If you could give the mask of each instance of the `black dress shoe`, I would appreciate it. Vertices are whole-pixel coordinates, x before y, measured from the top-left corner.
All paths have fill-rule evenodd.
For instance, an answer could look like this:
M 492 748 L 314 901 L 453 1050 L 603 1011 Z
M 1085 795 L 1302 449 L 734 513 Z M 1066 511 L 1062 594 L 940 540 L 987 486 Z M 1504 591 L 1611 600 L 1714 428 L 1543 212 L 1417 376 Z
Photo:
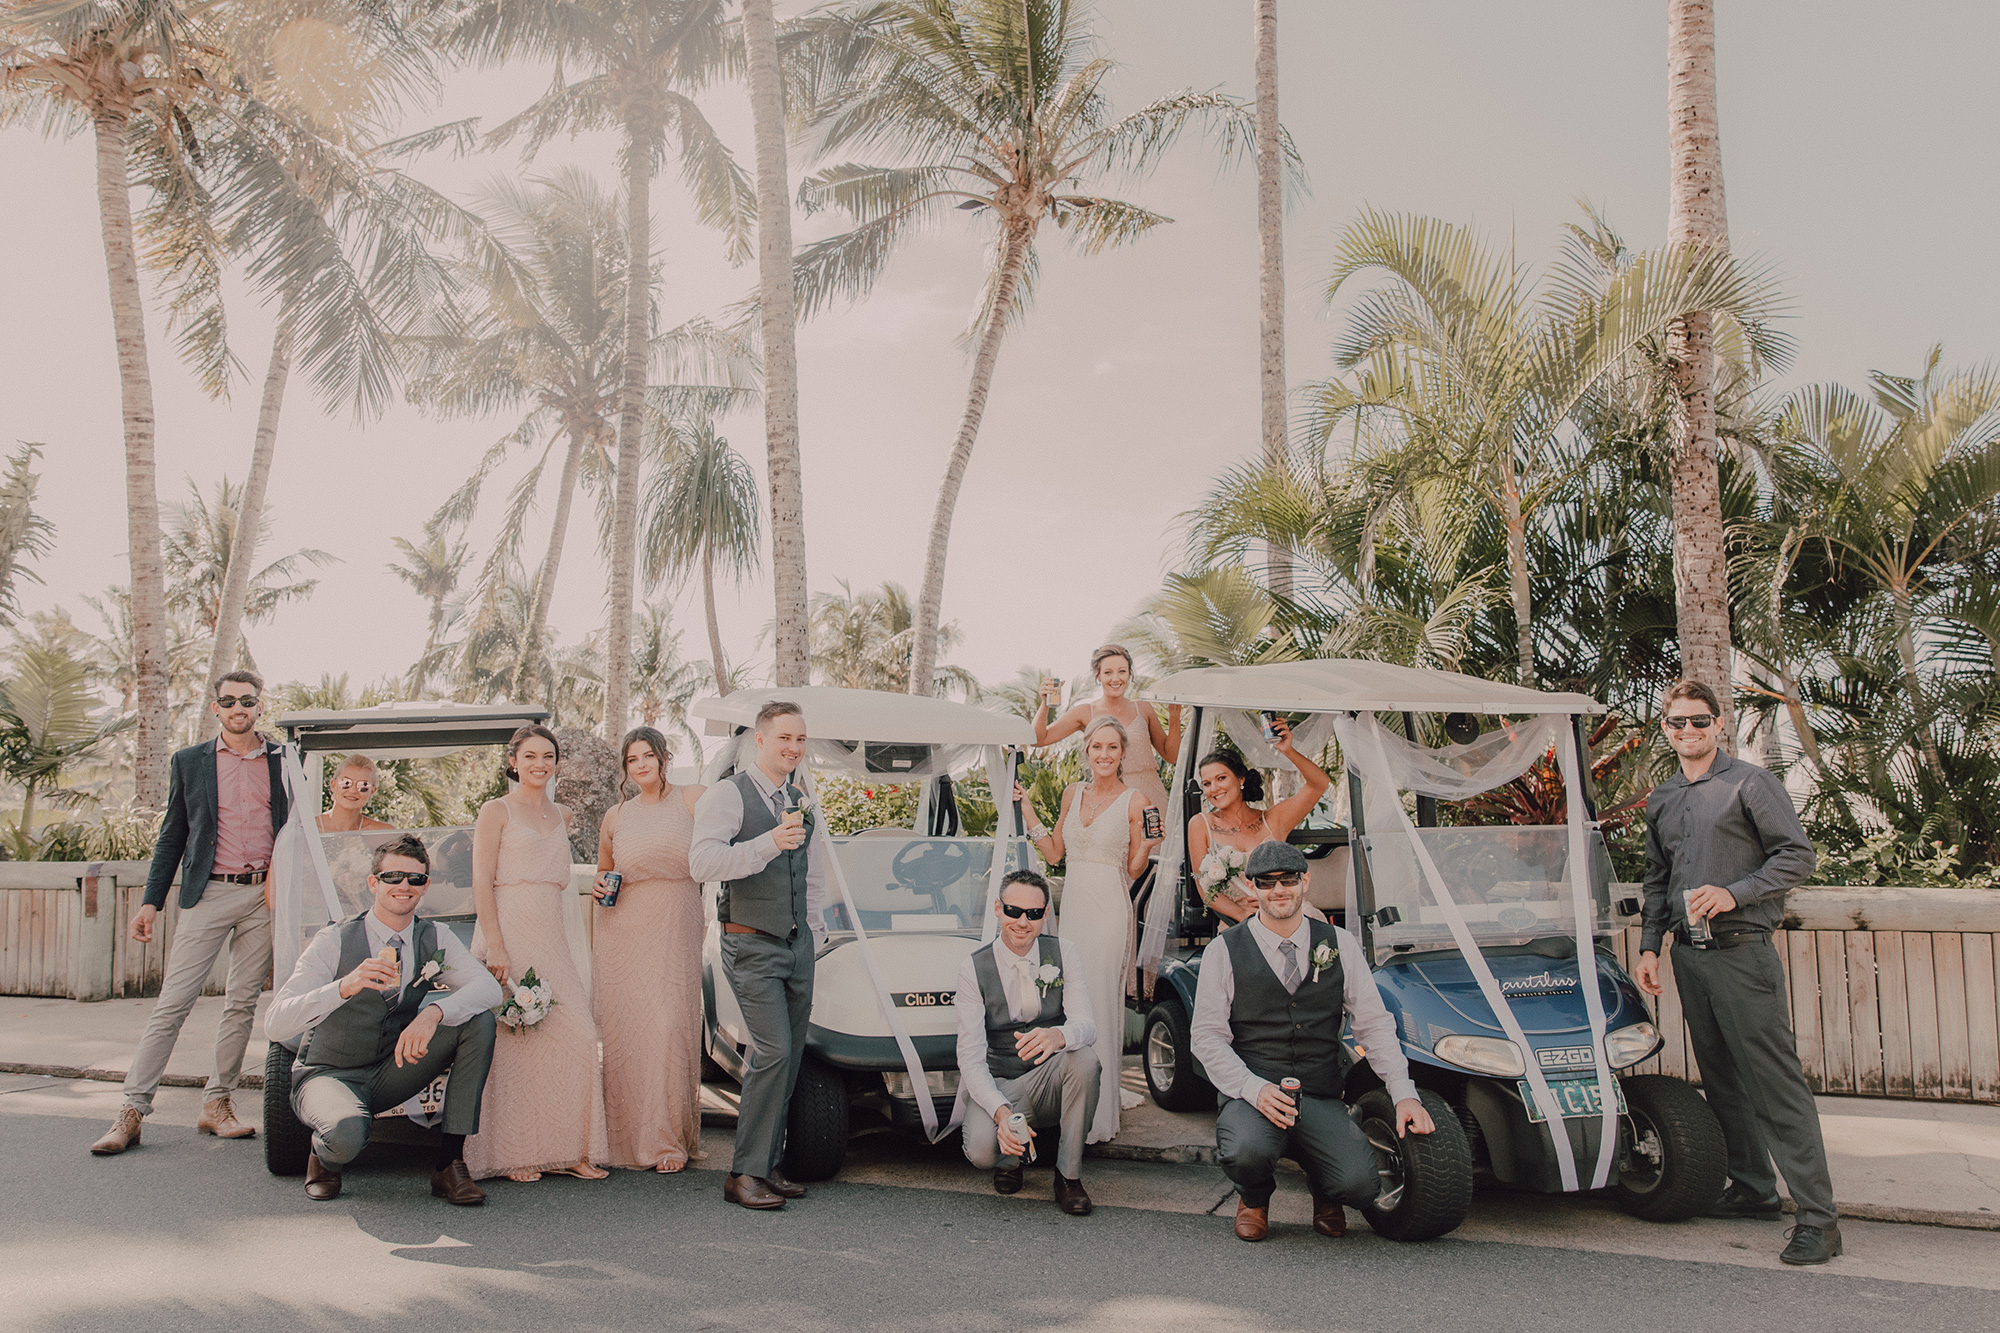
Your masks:
M 754 1210 L 771 1210 L 781 1208 L 785 1205 L 785 1198 L 771 1189 L 766 1181 L 759 1178 L 732 1173 L 726 1176 L 723 1193 L 726 1201 Z
M 307 1197 L 316 1201 L 330 1201 L 338 1197 L 341 1191 L 342 1181 L 340 1172 L 327 1167 L 313 1154 L 309 1154 L 304 1188 Z
M 1092 1202 L 1080 1179 L 1067 1178 L 1058 1171 L 1054 1175 L 1054 1196 L 1057 1206 L 1067 1214 L 1075 1216 L 1086 1216 L 1092 1211 Z
M 763 1180 L 773 1192 L 786 1199 L 794 1199 L 804 1197 L 808 1191 L 806 1186 L 791 1181 L 783 1175 L 781 1171 L 774 1168 Z
M 1018 1193 L 1023 1187 L 1023 1168 L 1019 1162 L 1011 1168 L 995 1167 L 993 1175 L 993 1181 L 995 1192 L 1004 1195 L 1012 1195 Z
M 1826 1263 L 1843 1252 L 1842 1237 L 1836 1222 L 1824 1228 L 1806 1224 L 1796 1225 L 1789 1234 L 1789 1243 L 1780 1256 L 1782 1262 L 1796 1266 L 1806 1266 Z
M 1764 1197 L 1733 1182 L 1718 1200 L 1704 1215 L 1713 1218 L 1774 1220 L 1782 1215 L 1782 1200 L 1775 1194 Z

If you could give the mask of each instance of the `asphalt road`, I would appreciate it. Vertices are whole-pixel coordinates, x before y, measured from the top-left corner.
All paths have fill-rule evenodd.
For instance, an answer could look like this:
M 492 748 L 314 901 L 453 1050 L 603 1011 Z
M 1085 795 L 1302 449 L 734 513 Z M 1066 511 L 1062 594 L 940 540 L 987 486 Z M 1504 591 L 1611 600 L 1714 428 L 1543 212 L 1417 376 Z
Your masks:
M 777 1214 L 753 1214 L 721 1202 L 719 1173 L 616 1173 L 604 1183 L 551 1178 L 533 1185 L 497 1184 L 487 1207 L 455 1210 L 429 1197 L 425 1167 L 409 1150 L 371 1147 L 334 1204 L 307 1201 L 298 1182 L 267 1176 L 258 1146 L 195 1136 L 190 1092 L 164 1098 L 139 1150 L 100 1160 L 85 1152 L 116 1105 L 116 1087 L 19 1079 L 0 1088 L 0 1327 L 9 1330 L 509 1329 L 924 1330 L 1175 1333 L 1185 1330 L 1744 1330 L 1994 1330 L 2000 1318 L 2000 1234 L 1851 1222 L 1848 1257 L 1823 1270 L 1789 1271 L 1772 1263 L 1783 1229 L 1768 1223 L 1698 1223 L 1650 1229 L 1584 1201 L 1563 1209 L 1513 1195 L 1484 1200 L 1459 1236 L 1414 1247 L 1380 1241 L 1358 1223 L 1345 1241 L 1326 1241 L 1294 1223 L 1256 1247 L 1234 1240 L 1214 1168 L 1090 1163 L 1102 1206 L 1086 1220 L 1061 1216 L 1032 1172 L 1029 1194 L 1003 1200 L 950 1153 L 883 1139 L 862 1146 L 846 1174 Z M 1277 1209 L 1280 1221 L 1300 1217 L 1301 1198 Z

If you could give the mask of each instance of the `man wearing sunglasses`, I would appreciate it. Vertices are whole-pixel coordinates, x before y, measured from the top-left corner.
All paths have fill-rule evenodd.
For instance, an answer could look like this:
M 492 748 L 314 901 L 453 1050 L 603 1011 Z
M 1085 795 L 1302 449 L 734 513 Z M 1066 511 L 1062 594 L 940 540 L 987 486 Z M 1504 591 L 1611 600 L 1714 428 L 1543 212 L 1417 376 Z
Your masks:
M 224 946 L 230 949 L 227 989 L 197 1131 L 230 1139 L 253 1137 L 255 1128 L 236 1119 L 231 1103 L 254 1020 L 256 1000 L 271 962 L 271 925 L 264 885 L 277 832 L 287 820 L 287 803 L 278 753 L 255 729 L 262 710 L 262 680 L 252 671 L 223 674 L 214 684 L 210 705 L 221 732 L 216 740 L 183 748 L 171 756 L 167 801 L 141 906 L 129 926 L 132 940 L 150 945 L 178 870 L 180 912 L 161 990 L 124 1083 L 125 1104 L 109 1131 L 90 1147 L 95 1155 L 114 1155 L 139 1144 L 141 1129 L 183 1025 Z
M 1782 1214 L 1772 1162 L 1774 1156 L 1796 1203 L 1798 1222 L 1780 1259 L 1794 1265 L 1825 1263 L 1843 1250 L 1817 1108 L 1801 1068 L 1787 1006 L 1786 979 L 1771 940 L 1782 919 L 1784 894 L 1806 881 L 1817 861 L 1784 785 L 1772 773 L 1721 751 L 1721 707 L 1715 691 L 1702 682 L 1681 681 L 1667 691 L 1662 721 L 1667 741 L 1680 759 L 1680 771 L 1652 791 L 1647 804 L 1647 862 L 1641 953 L 1635 979 L 1648 994 L 1660 995 L 1659 958 L 1666 934 L 1674 935 L 1673 968 L 1683 1014 L 1708 1101 L 1725 1131 L 1731 1183 L 1711 1213 L 1716 1217 L 1777 1219 Z
M 478 1131 L 481 1103 L 496 1034 L 493 1009 L 504 1001 L 500 984 L 451 932 L 416 914 L 429 882 L 429 850 L 415 834 L 404 834 L 375 849 L 369 887 L 375 904 L 367 913 L 322 929 L 302 953 L 293 973 L 273 999 L 264 1022 L 272 1041 L 301 1040 L 293 1070 L 292 1109 L 314 1133 L 304 1192 L 315 1201 L 333 1200 L 341 1193 L 341 1169 L 367 1145 L 375 1114 L 407 1102 L 447 1069 L 450 1073 L 443 1109 L 443 1136 L 431 1181 L 433 1195 L 458 1206 L 478 1205 L 486 1195 L 470 1178 L 462 1158 L 464 1138 Z
M 957 1056 L 962 1086 L 972 1106 L 961 1131 L 964 1153 L 976 1167 L 993 1169 L 995 1192 L 1013 1195 L 1023 1187 L 1023 1156 L 1030 1152 L 1036 1129 L 1059 1126 L 1060 1142 L 1054 1166 L 1054 1199 L 1064 1213 L 1087 1216 L 1093 1206 L 1079 1176 L 1086 1136 L 1096 1112 L 1101 1086 L 1095 1046 L 1096 1027 L 1082 960 L 1069 944 L 1043 935 L 1050 890 L 1045 878 L 1030 870 L 1008 874 L 994 909 L 1000 923 L 996 940 L 971 954 L 960 967 L 955 1002 L 958 1025 Z M 1026 1140 L 1009 1127 L 1016 1113 L 1026 1118 Z
M 1365 956 L 1353 935 L 1303 914 L 1308 864 L 1299 848 L 1270 840 L 1251 850 L 1244 872 L 1259 901 L 1257 914 L 1213 939 L 1203 953 L 1190 1032 L 1191 1051 L 1222 1100 L 1216 1123 L 1217 1161 L 1239 1192 L 1234 1232 L 1244 1242 L 1265 1240 L 1277 1160 L 1289 1156 L 1303 1168 L 1313 1195 L 1313 1230 L 1335 1238 L 1346 1234 L 1344 1204 L 1370 1202 L 1380 1189 L 1373 1149 L 1340 1100 L 1344 1075 L 1340 1035 L 1344 1016 L 1351 1016 L 1354 1038 L 1395 1104 L 1397 1133 L 1431 1134 L 1435 1127 L 1410 1076 L 1394 1020 L 1388 1016 Z

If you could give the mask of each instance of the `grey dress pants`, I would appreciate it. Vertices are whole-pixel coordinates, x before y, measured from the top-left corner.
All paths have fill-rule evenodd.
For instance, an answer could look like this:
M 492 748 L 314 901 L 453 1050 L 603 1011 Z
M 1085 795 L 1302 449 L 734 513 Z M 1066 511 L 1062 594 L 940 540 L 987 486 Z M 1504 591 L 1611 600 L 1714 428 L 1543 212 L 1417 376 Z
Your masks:
M 315 1068 L 297 1077 L 292 1090 L 292 1106 L 300 1121 L 313 1131 L 313 1152 L 325 1166 L 337 1170 L 358 1156 L 369 1140 L 375 1114 L 406 1102 L 449 1068 L 441 1126 L 444 1133 L 469 1136 L 478 1132 L 484 1086 L 490 1069 L 496 1032 L 495 1014 L 486 1010 L 458 1026 L 439 1026 L 424 1056 L 415 1063 L 398 1067 L 393 1056 L 375 1065 L 351 1069 Z
M 782 1160 L 789 1106 L 803 1059 L 810 1018 L 814 972 L 814 941 L 811 932 L 800 928 L 797 939 L 789 942 L 761 932 L 721 934 L 721 954 L 724 971 L 742 1014 L 749 1038 L 731 1173 L 767 1179 Z
M 1068 1179 L 1079 1179 L 1087 1133 L 1095 1116 L 1101 1093 L 1100 1066 L 1095 1051 L 1088 1047 L 1058 1052 L 1016 1079 L 996 1079 L 996 1086 L 1014 1112 L 1024 1113 L 1032 1130 L 1059 1126 L 1060 1140 L 1054 1169 Z M 975 1167 L 1012 1169 L 1020 1165 L 1020 1158 L 998 1154 L 998 1129 L 992 1117 L 970 1104 L 961 1131 L 964 1154 Z
M 1731 1180 L 1765 1198 L 1776 1193 L 1773 1157 L 1795 1200 L 1799 1224 L 1827 1227 L 1837 1219 L 1817 1104 L 1803 1073 L 1790 1020 L 1784 971 L 1769 941 L 1725 949 L 1697 949 L 1676 943 L 1667 953 L 1673 967 L 1685 1020 L 1707 1100 L 1724 1129 Z
M 1266 1208 L 1275 1189 L 1275 1167 L 1280 1157 L 1291 1157 L 1305 1172 L 1315 1201 L 1366 1204 L 1376 1197 L 1381 1186 L 1373 1148 L 1340 1100 L 1300 1094 L 1297 1098 L 1298 1117 L 1288 1130 L 1277 1127 L 1249 1101 L 1237 1097 L 1224 1101 L 1216 1121 L 1217 1161 L 1247 1207 Z

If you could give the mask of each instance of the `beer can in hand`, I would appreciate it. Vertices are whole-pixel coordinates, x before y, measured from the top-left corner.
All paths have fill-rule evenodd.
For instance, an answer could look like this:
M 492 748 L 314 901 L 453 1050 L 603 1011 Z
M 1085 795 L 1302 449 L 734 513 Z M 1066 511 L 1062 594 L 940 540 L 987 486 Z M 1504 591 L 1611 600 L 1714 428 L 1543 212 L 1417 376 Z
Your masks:
M 1157 807 L 1148 805 L 1142 812 L 1142 824 L 1143 836 L 1149 841 L 1163 839 L 1163 816 Z
M 1034 1147 L 1025 1113 L 1015 1112 L 1009 1115 L 1008 1125 L 1010 1133 L 1024 1146 L 1023 1161 L 1032 1162 L 1035 1158 Z
M 611 871 L 606 873 L 602 876 L 606 885 L 606 892 L 598 901 L 604 907 L 614 906 L 617 901 L 622 885 L 622 872 Z
M 1296 1097 L 1301 1087 L 1300 1079 L 1293 1077 L 1287 1077 L 1280 1080 L 1279 1085 L 1281 1090 L 1288 1096 Z
M 1262 720 L 1262 734 L 1265 741 L 1275 747 L 1279 741 L 1279 734 L 1275 725 L 1278 716 L 1275 711 L 1263 710 L 1261 714 Z
M 1706 917 L 1696 920 L 1691 901 L 1696 890 L 1686 890 L 1683 895 L 1688 935 L 1691 942 L 1705 944 L 1713 941 L 1713 933 L 1710 920 Z

